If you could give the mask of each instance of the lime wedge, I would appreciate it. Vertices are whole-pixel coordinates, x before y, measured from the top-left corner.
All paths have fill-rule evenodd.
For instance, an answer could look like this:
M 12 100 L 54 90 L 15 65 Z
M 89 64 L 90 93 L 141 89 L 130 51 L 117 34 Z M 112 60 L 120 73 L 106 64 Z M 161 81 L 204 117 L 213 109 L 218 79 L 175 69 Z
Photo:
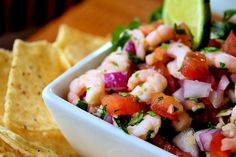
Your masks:
M 208 41 L 210 33 L 211 16 L 210 5 L 209 0 L 165 0 L 164 5 L 163 12 L 163 16 L 165 23 L 172 25 L 177 24 L 183 22 L 188 26 L 193 36 L 193 48 L 197 49 L 198 48 L 204 46 Z

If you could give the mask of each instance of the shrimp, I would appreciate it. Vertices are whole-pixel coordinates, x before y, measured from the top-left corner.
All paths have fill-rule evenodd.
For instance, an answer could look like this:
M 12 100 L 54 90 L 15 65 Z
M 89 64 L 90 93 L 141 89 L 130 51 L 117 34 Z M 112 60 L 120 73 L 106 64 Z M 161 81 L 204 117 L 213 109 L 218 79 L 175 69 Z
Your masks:
M 153 51 L 155 52 L 150 53 L 152 54 L 147 55 L 145 59 L 147 64 L 150 65 L 152 65 L 159 61 L 162 61 L 163 60 L 166 53 L 164 49 L 160 47 L 157 48 Z
M 221 144 L 222 142 L 221 149 L 222 151 L 231 150 L 232 150 L 236 151 L 236 137 L 232 138 L 226 138 L 222 139 Z
M 217 52 L 213 53 L 205 53 L 206 59 L 207 59 L 207 63 L 210 65 L 212 65 L 218 68 L 226 68 L 230 71 L 228 72 L 236 73 L 236 57 L 233 56 L 229 54 L 222 52 Z
M 153 31 L 146 36 L 146 40 L 148 44 L 148 45 L 153 46 L 159 45 L 160 43 L 168 41 L 174 38 L 174 29 L 171 27 L 167 25 L 165 25 L 163 24 L 158 27 Z
M 132 90 L 130 94 L 131 94 L 137 97 L 141 101 L 145 102 L 149 102 L 151 99 L 153 94 L 164 91 L 167 86 L 167 81 L 165 77 L 158 72 L 153 69 L 143 69 L 145 70 L 140 70 L 136 72 L 129 78 L 128 82 L 128 86 L 129 90 Z
M 102 72 L 98 70 L 91 70 L 87 72 L 86 73 L 75 79 L 70 83 L 68 97 L 68 101 L 74 104 L 76 104 L 79 99 L 80 101 L 80 97 L 86 92 L 86 94 L 84 100 L 90 105 L 95 106 L 100 104 L 101 103 L 101 99 L 105 94 L 105 90 L 103 76 Z
M 183 112 L 183 113 L 177 115 L 177 120 L 173 121 L 172 120 L 172 125 L 175 129 L 175 130 L 179 132 L 180 131 L 182 131 L 190 127 L 191 125 L 192 119 L 188 114 L 187 112 Z
M 144 116 L 142 121 L 139 123 L 133 126 L 128 126 L 127 129 L 129 134 L 133 135 L 145 140 L 149 138 L 154 138 L 158 131 L 161 126 L 161 120 L 160 116 L 157 115 L 153 116 L 147 114 L 147 115 Z
M 167 50 L 167 54 L 171 57 L 175 58 L 175 60 L 170 62 L 167 64 L 167 68 L 170 74 L 176 78 L 181 79 L 181 80 L 185 78 L 181 73 L 180 71 L 179 71 L 183 64 L 185 58 L 191 51 L 191 49 L 187 46 L 181 43 L 175 42 L 170 44 Z
M 137 57 L 138 57 L 143 60 L 144 60 L 146 52 L 145 51 L 145 39 L 144 35 L 141 30 L 136 29 L 132 31 L 131 34 L 131 39 L 134 43 L 136 51 L 136 53 Z
M 127 72 L 129 69 L 130 65 L 130 61 L 128 55 L 128 53 L 124 51 L 121 51 L 119 48 L 117 51 L 112 53 L 105 58 L 100 67 L 97 68 L 103 72 Z

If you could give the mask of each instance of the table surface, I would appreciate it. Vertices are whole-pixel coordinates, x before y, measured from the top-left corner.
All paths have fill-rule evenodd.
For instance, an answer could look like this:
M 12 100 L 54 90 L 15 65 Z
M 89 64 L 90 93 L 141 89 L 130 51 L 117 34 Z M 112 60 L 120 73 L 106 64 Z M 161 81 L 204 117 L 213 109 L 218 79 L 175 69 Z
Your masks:
M 71 26 L 79 29 L 82 31 L 101 36 L 106 36 L 114 30 L 116 26 L 125 26 L 136 17 L 139 17 L 141 21 L 145 21 L 149 18 L 150 13 L 161 5 L 163 0 L 84 0 L 68 10 L 60 17 L 41 28 L 34 34 L 27 39 L 28 41 L 45 40 L 52 42 L 54 41 L 57 34 L 58 28 L 61 24 L 67 24 Z

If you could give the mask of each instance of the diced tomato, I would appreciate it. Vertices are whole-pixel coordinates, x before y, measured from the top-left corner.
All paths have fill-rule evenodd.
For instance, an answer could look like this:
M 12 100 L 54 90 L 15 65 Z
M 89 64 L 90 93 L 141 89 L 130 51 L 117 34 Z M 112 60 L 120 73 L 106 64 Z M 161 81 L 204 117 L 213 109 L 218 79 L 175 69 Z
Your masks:
M 232 55 L 236 57 L 236 36 L 233 31 L 231 31 L 225 42 L 222 47 L 223 50 Z
M 211 157 L 229 157 L 230 153 L 230 151 L 221 151 L 221 147 L 222 143 L 221 142 L 224 137 L 221 133 L 216 133 L 215 136 L 214 134 L 211 142 L 210 145 L 210 153 Z
M 208 68 L 208 64 L 207 64 L 205 56 L 199 53 L 189 53 L 189 55 L 185 57 L 185 59 L 183 65 L 181 69 L 181 73 L 188 79 L 193 80 L 200 80 L 200 81 L 205 79 L 205 78 L 209 76 Z
M 176 115 L 183 112 L 183 108 L 182 104 L 181 104 L 177 101 L 176 101 L 174 97 L 165 95 L 166 94 L 160 93 L 158 93 L 154 95 L 151 102 L 151 110 L 158 114 L 171 120 L 175 120 L 176 119 Z
M 218 41 L 215 39 L 210 39 L 208 43 L 208 47 L 212 47 L 221 48 L 222 44 Z
M 122 96 L 118 94 L 113 94 L 111 95 L 105 95 L 102 100 L 102 105 L 105 106 L 106 106 L 106 110 L 109 114 L 114 115 L 131 115 L 142 110 L 141 105 L 138 103 L 137 102 L 135 97 L 131 95 L 123 96 Z

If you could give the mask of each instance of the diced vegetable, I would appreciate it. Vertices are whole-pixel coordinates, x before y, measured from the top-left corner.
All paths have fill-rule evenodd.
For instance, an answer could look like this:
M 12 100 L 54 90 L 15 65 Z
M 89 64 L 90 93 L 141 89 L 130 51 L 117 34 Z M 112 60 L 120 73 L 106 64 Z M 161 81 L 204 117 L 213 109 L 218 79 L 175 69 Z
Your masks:
M 183 151 L 189 153 L 194 157 L 198 157 L 199 155 L 199 150 L 197 144 L 195 140 L 194 134 L 194 130 L 191 128 L 186 130 L 185 130 L 181 132 L 176 136 L 174 137 L 173 142 L 173 143 Z
M 151 14 L 148 20 L 148 22 L 151 22 L 156 21 L 162 19 L 162 15 L 163 7 L 162 5 L 161 7 L 159 7 L 152 13 Z
M 183 64 L 183 65 L 180 70 L 183 75 L 188 79 L 193 80 L 203 80 L 209 75 L 208 68 L 208 64 L 207 64 L 205 56 L 199 53 L 189 53 L 189 55 L 185 57 Z
M 124 50 L 130 53 L 135 54 L 136 53 L 135 46 L 132 40 L 130 40 L 125 44 L 124 49 Z
M 218 108 L 223 105 L 224 99 L 224 91 L 220 90 L 213 90 L 215 91 L 211 91 L 209 95 L 209 99 L 212 104 L 214 107 L 214 108 Z
M 105 88 L 107 91 L 111 90 L 118 91 L 122 90 L 127 89 L 127 81 L 128 77 L 126 72 L 113 72 L 109 73 L 105 73 L 104 76 Z
M 184 97 L 187 98 L 193 97 L 197 98 L 201 98 L 208 97 L 210 93 L 211 89 L 211 84 L 209 83 L 202 82 L 198 81 L 186 80 L 183 81 Z
M 175 120 L 175 116 L 183 112 L 183 106 L 177 101 L 176 101 L 174 97 L 165 95 L 166 94 L 160 93 L 158 93 L 153 96 L 151 104 L 151 110 L 157 114 L 167 118 L 171 120 Z
M 232 30 L 229 35 L 225 41 L 225 43 L 223 45 L 223 50 L 232 55 L 236 57 L 236 36 L 233 32 Z
M 76 105 L 76 106 L 85 111 L 89 110 L 88 109 L 88 104 L 85 102 L 81 100 L 78 100 L 77 104 Z
M 218 113 L 217 113 L 216 117 L 220 117 L 227 116 L 231 115 L 232 111 L 232 109 L 227 109 L 223 110 Z
M 229 157 L 230 153 L 230 151 L 221 151 L 222 142 L 221 142 L 224 137 L 219 131 L 218 133 L 214 134 L 210 143 L 210 153 L 211 157 Z
M 108 114 L 106 114 L 103 119 L 105 121 L 111 124 L 113 124 L 113 122 L 112 115 Z
M 114 94 L 110 95 L 107 95 L 103 97 L 102 101 L 102 105 L 105 106 L 106 104 L 106 109 L 108 113 L 114 116 L 115 115 L 131 115 L 137 112 L 139 112 L 141 111 L 141 107 L 139 103 L 136 102 L 136 98 L 135 97 L 131 95 L 127 96 L 121 96 L 118 94 Z
M 185 100 L 184 95 L 184 89 L 183 88 L 179 88 L 178 90 L 173 93 L 173 95 L 177 100 L 181 102 Z
M 228 76 L 223 75 L 220 80 L 219 84 L 218 85 L 218 89 L 224 91 L 226 89 L 230 82 L 227 77 Z

